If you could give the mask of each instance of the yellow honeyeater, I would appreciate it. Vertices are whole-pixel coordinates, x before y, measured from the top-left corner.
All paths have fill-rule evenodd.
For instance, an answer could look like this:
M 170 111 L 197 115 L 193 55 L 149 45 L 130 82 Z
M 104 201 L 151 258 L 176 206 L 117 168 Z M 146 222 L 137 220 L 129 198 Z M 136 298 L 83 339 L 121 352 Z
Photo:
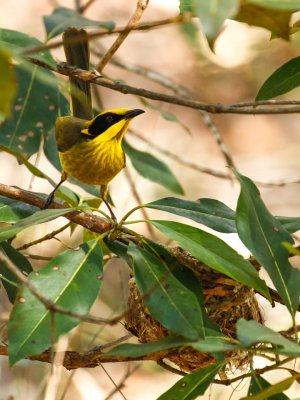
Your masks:
M 107 185 L 125 166 L 125 156 L 122 146 L 122 140 L 127 130 L 131 120 L 145 111 L 136 109 L 119 108 L 102 112 L 89 121 L 71 116 L 58 117 L 55 126 L 56 141 L 63 170 L 61 181 L 47 199 L 45 207 L 49 206 L 53 199 L 55 191 L 63 181 L 65 181 L 69 175 L 86 184 L 99 185 L 101 188 L 101 197 L 104 201 L 107 193 Z

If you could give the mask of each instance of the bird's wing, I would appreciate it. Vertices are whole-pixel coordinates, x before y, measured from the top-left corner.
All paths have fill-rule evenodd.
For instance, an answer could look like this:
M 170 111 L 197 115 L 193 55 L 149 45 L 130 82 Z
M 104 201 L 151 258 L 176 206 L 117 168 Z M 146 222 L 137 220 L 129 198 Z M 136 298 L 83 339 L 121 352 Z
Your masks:
M 64 152 L 68 150 L 72 147 L 77 143 L 82 140 L 82 129 L 84 129 L 88 121 L 71 116 L 65 116 L 63 117 L 57 117 L 55 125 L 55 132 L 57 145 L 59 152 Z

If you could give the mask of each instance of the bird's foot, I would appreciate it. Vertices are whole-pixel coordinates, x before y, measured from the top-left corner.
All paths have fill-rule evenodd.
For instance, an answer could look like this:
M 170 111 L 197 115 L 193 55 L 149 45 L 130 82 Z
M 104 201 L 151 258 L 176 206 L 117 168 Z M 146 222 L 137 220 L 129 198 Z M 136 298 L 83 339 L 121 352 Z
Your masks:
M 54 191 L 50 193 L 45 202 L 45 203 L 41 209 L 44 210 L 42 209 L 46 209 L 50 206 L 54 199 L 54 195 L 55 193 Z

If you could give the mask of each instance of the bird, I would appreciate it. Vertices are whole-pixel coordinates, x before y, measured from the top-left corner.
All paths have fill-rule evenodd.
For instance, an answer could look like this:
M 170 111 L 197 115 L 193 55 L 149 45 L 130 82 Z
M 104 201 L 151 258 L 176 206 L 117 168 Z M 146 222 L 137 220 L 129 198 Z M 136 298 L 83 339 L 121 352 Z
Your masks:
M 117 108 L 103 111 L 90 120 L 81 119 L 70 115 L 58 117 L 55 123 L 55 133 L 57 146 L 61 163 L 63 169 L 60 181 L 48 197 L 43 208 L 47 208 L 52 203 L 56 191 L 61 184 L 70 176 L 85 184 L 96 185 L 100 185 L 100 196 L 107 206 L 113 220 L 117 221 L 109 204 L 106 199 L 108 184 L 126 165 L 126 159 L 124 151 L 122 147 L 122 141 L 132 119 L 145 112 L 141 109 Z

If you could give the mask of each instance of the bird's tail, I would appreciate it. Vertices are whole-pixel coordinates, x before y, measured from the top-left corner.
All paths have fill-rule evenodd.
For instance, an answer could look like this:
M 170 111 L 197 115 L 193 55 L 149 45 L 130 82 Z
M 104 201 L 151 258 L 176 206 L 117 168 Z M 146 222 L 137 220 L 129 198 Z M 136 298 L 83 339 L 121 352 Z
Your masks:
M 87 32 L 83 29 L 69 28 L 64 31 L 63 40 L 64 49 L 67 63 L 78 68 L 88 70 L 89 68 L 89 42 Z M 70 77 L 70 92 L 73 116 L 84 119 L 89 120 L 93 118 L 90 83 Z

